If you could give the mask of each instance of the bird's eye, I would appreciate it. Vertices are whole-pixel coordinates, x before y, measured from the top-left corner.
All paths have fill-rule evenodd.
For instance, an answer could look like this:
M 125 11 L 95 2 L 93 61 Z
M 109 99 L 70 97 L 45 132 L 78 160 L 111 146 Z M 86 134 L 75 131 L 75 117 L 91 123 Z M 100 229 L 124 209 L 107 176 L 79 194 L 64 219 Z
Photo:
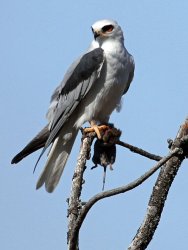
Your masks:
M 103 34 L 104 33 L 108 32 L 112 32 L 114 28 L 114 26 L 112 25 L 105 25 L 102 29 Z

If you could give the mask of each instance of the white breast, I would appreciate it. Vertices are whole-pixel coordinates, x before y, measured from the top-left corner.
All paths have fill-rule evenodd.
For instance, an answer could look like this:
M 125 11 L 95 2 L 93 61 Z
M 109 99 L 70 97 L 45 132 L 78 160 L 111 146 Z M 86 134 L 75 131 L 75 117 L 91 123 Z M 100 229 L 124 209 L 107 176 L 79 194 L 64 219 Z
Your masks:
M 119 104 L 127 83 L 129 74 L 129 66 L 128 68 L 129 60 L 129 55 L 123 46 L 118 46 L 115 49 L 113 44 L 113 51 L 108 44 L 104 49 L 105 55 L 105 62 L 103 66 L 102 71 L 99 78 L 94 85 L 87 95 L 86 99 L 82 103 L 80 111 L 80 115 L 75 125 L 80 128 L 84 122 L 88 121 L 95 120 L 99 122 L 99 123 L 108 122 L 109 117 L 113 111 Z

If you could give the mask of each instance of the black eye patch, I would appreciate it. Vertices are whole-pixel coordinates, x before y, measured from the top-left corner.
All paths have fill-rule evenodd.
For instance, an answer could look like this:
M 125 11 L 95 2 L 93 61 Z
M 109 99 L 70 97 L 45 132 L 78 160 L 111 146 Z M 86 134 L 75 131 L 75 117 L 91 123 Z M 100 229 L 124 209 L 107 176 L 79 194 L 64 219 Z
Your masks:
M 113 25 L 105 25 L 102 29 L 103 34 L 104 33 L 113 31 L 114 27 Z

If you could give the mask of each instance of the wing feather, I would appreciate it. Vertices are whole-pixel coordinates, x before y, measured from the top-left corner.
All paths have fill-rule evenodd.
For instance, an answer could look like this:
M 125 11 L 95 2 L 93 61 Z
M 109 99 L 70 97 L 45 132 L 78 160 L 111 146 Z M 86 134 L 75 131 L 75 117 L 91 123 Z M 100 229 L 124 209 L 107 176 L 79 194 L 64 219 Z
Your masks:
M 133 79 L 134 75 L 135 65 L 133 56 L 129 54 L 129 58 L 130 62 L 129 65 L 130 69 L 128 79 L 125 90 L 124 91 L 123 95 L 127 92 Z
M 42 151 L 37 162 L 38 162 L 45 151 L 48 147 L 54 140 L 65 123 L 69 118 L 76 108 L 80 102 L 87 94 L 96 80 L 99 76 L 102 69 L 103 64 L 104 60 L 104 54 L 102 48 L 97 48 L 87 53 L 79 59 L 77 63 L 73 63 L 73 64 L 68 71 L 64 78 L 64 79 L 59 87 L 57 87 L 51 99 L 51 105 L 47 114 L 49 120 L 49 124 L 50 134 Z

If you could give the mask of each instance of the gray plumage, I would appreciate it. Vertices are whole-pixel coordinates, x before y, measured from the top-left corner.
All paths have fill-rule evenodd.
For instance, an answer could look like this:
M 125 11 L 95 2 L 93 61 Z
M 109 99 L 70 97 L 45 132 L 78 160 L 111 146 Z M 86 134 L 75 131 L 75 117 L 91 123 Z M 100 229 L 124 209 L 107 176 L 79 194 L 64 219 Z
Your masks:
M 124 46 L 124 42 L 123 33 L 120 27 L 115 21 L 109 20 L 102 20 L 95 23 L 92 27 L 95 39 L 92 43 L 87 53 L 82 56 L 70 66 L 62 82 L 56 89 L 51 99 L 51 103 L 47 114 L 48 126 L 43 129 L 20 153 L 13 158 L 12 163 L 17 163 L 29 154 L 43 147 L 43 149 L 39 159 L 48 147 L 51 146 L 47 161 L 43 171 L 37 183 L 37 188 L 39 188 L 44 184 L 48 192 L 52 192 L 58 183 L 63 171 L 80 127 L 87 121 L 94 121 L 97 123 L 104 123 L 108 122 L 110 116 L 114 109 L 118 108 L 122 95 L 126 93 L 133 78 L 134 72 L 134 62 L 133 58 L 127 51 Z

